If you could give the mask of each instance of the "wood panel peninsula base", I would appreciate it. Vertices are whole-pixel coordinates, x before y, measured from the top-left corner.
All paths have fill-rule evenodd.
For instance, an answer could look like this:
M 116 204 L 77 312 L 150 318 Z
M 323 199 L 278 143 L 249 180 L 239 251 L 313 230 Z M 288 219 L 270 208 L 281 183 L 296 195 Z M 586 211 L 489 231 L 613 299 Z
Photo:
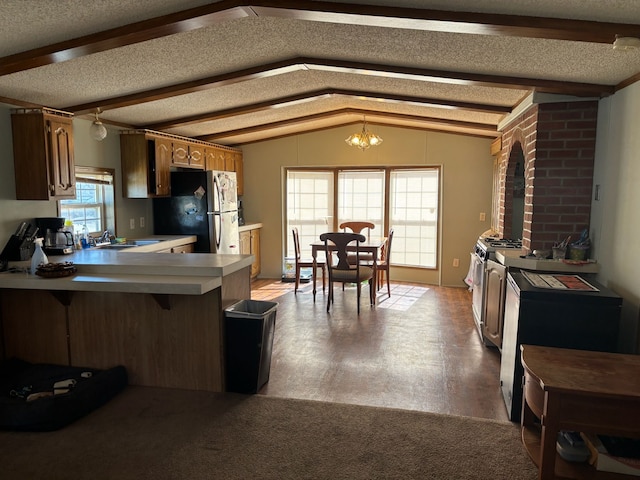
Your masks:
M 137 385 L 215 391 L 224 391 L 223 309 L 240 300 L 250 298 L 250 270 L 253 256 L 243 255 L 144 253 L 122 255 L 114 251 L 97 252 L 94 259 L 86 251 L 77 257 L 77 274 L 67 278 L 47 279 L 21 273 L 0 273 L 1 358 L 17 357 L 32 363 L 50 363 L 103 369 L 119 365 L 126 366 L 130 384 Z
M 640 438 L 640 356 L 527 345 L 521 345 L 521 358 L 524 369 L 524 398 L 521 421 L 523 442 L 527 451 L 539 469 L 539 479 L 571 478 L 578 479 L 625 479 L 634 477 L 617 473 L 600 471 L 585 463 L 574 463 L 565 461 L 556 454 L 556 438 L 560 430 L 578 431 L 588 433 Z

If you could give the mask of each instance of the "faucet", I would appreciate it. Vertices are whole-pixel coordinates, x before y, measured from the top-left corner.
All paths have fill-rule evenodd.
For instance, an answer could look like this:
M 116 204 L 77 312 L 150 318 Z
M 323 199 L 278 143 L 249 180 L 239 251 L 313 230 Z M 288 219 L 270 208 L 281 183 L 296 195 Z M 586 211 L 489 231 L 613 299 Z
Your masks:
M 116 238 L 111 234 L 112 233 L 108 230 L 105 230 L 101 236 L 100 237 L 100 242 L 107 242 L 111 243 L 112 239 Z

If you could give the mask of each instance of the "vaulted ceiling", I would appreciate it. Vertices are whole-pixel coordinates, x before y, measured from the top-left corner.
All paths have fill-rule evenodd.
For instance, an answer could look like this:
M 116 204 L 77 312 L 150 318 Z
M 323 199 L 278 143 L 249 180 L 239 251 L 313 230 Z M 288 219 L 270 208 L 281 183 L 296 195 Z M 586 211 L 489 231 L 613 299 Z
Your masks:
M 355 0 L 350 2 L 277 0 L 207 2 L 202 0 L 103 0 L 95 3 L 82 0 L 3 0 L 0 4 L 0 102 L 18 107 L 46 106 L 89 118 L 99 108 L 103 122 L 127 128 L 146 128 L 233 146 L 287 135 L 361 122 L 445 131 L 495 138 L 501 121 L 532 92 L 600 99 L 640 79 L 640 50 L 612 49 L 616 36 L 640 38 L 640 11 L 635 0 L 432 0 Z

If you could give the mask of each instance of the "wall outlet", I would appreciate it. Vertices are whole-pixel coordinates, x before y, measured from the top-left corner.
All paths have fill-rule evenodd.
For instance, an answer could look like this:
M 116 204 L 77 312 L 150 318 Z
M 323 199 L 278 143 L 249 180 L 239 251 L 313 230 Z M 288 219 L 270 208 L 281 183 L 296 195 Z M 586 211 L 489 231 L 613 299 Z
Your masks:
M 458 258 L 454 258 L 453 261 L 453 267 L 459 267 L 459 260 Z
M 145 217 L 141 216 L 139 219 L 139 222 L 140 228 L 144 228 L 145 226 Z
M 479 219 L 481 221 L 486 221 L 486 213 L 484 212 L 480 212 Z
M 135 229 L 135 220 L 134 218 L 130 218 L 130 229 Z

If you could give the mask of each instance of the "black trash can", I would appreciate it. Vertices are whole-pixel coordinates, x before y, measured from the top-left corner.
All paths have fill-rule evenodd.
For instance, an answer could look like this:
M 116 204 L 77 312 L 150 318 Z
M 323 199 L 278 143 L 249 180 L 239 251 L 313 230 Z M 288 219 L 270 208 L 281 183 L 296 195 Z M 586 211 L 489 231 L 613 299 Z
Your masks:
M 277 307 L 278 303 L 253 300 L 242 300 L 225 309 L 224 313 L 225 343 L 225 367 L 226 391 L 241 393 L 256 393 L 269 379 L 270 367 Z

